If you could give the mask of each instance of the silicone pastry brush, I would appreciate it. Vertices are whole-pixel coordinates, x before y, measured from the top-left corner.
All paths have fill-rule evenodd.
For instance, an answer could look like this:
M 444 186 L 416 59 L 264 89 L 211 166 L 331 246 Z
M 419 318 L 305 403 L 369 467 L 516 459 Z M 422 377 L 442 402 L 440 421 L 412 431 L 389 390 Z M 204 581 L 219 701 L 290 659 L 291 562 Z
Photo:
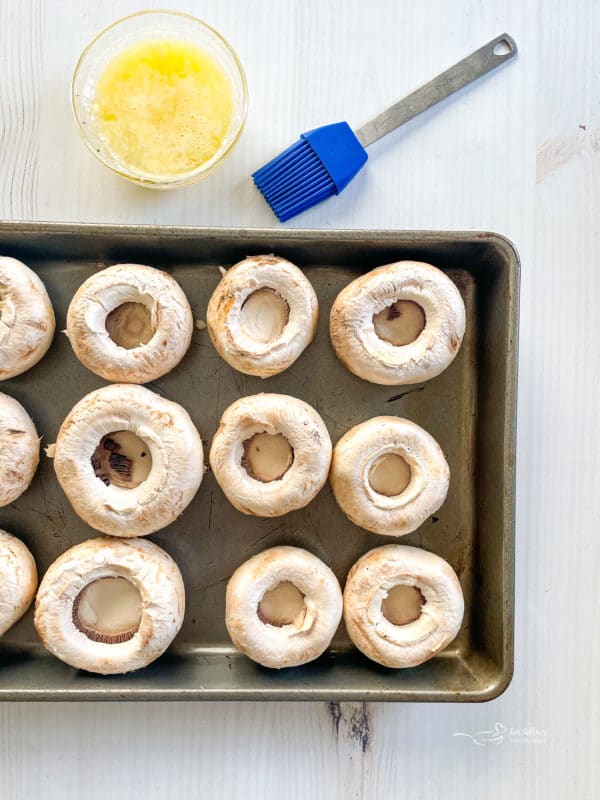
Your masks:
M 503 33 L 401 100 L 355 131 L 345 122 L 330 124 L 302 134 L 298 141 L 252 175 L 254 182 L 280 221 L 284 222 L 331 196 L 340 193 L 361 169 L 367 160 L 366 147 L 437 103 L 514 57 L 517 53 L 517 46 L 512 36 Z

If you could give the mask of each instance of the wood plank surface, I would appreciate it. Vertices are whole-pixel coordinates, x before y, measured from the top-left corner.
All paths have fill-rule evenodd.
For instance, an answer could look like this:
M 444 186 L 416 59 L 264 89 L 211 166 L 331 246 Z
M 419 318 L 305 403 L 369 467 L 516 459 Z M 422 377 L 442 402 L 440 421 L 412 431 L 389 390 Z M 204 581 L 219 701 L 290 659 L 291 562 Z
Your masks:
M 82 47 L 106 24 L 140 7 L 134 0 L 71 3 L 64 0 L 0 0 L 0 218 L 269 227 L 275 221 L 248 179 L 250 173 L 307 129 L 343 118 L 355 126 L 505 29 L 515 37 L 520 47 L 519 59 L 372 147 L 368 167 L 343 195 L 289 223 L 287 227 L 490 229 L 506 234 L 517 244 L 523 263 L 520 344 L 518 440 L 516 667 L 513 684 L 499 700 L 484 705 L 280 704 L 1 704 L 0 709 L 0 797 L 5 800 L 28 798 L 197 798 L 374 798 L 577 798 L 599 797 L 599 514 L 596 500 L 600 491 L 598 384 L 600 365 L 599 263 L 600 243 L 600 4 L 594 0 L 557 1 L 395 0 L 288 0 L 147 2 L 148 7 L 178 7 L 203 17 L 230 38 L 247 70 L 251 99 L 245 135 L 224 168 L 200 185 L 173 193 L 149 192 L 127 184 L 100 167 L 81 143 L 71 116 L 68 85 Z M 497 722 L 508 729 L 496 744 L 453 734 L 493 730 Z

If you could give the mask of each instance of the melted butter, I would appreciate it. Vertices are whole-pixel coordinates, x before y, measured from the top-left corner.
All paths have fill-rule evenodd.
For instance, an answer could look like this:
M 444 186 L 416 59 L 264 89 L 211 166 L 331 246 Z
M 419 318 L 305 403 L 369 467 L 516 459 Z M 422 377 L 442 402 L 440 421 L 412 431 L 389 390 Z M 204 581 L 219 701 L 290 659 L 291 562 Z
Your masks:
M 101 134 L 113 156 L 126 167 L 149 176 L 175 176 L 193 171 L 211 158 L 219 149 L 230 126 L 233 113 L 232 87 L 223 69 L 208 53 L 185 41 L 160 39 L 147 41 L 133 45 L 116 55 L 103 72 L 98 82 L 93 107 Z

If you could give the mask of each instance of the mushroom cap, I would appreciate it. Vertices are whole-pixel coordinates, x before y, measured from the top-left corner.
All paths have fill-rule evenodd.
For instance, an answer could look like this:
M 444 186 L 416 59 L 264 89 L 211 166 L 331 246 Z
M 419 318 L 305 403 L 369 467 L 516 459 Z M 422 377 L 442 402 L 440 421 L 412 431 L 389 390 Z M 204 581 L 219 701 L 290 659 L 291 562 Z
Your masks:
M 318 300 L 311 284 L 299 268 L 287 260 L 270 255 L 249 257 L 229 268 L 210 298 L 207 314 L 207 326 L 211 340 L 222 358 L 234 368 L 243 373 L 264 378 L 282 372 L 295 362 L 314 337 L 318 320 Z M 240 323 L 240 314 L 242 307 L 250 295 L 256 291 L 264 288 L 273 290 L 287 303 L 289 314 L 287 322 L 278 336 L 267 342 L 259 342 L 245 333 Z
M 138 669 L 152 662 L 166 650 L 180 629 L 185 611 L 185 592 L 182 576 L 175 562 L 166 552 L 149 540 L 135 539 L 123 540 L 101 537 L 74 546 L 64 553 L 49 567 L 40 584 L 36 600 L 34 623 L 38 634 L 45 647 L 57 657 L 75 668 L 103 674 L 118 674 Z M 129 640 L 117 643 L 109 643 L 92 640 L 74 624 L 73 604 L 80 593 L 91 582 L 108 577 L 121 577 L 130 581 L 139 591 L 142 601 L 142 610 L 139 628 Z
M 64 421 L 59 431 L 56 444 L 48 449 L 54 458 L 54 466 L 59 482 L 77 514 L 93 528 L 109 535 L 126 537 L 147 535 L 168 525 L 180 515 L 195 495 L 203 476 L 203 449 L 200 435 L 184 408 L 143 387 L 129 384 L 114 384 L 91 392 L 76 404 Z M 135 488 L 124 488 L 114 485 L 106 485 L 96 475 L 90 459 L 104 435 L 126 429 L 141 438 L 150 450 L 152 466 L 146 479 Z
M 0 257 L 0 380 L 4 380 L 20 374 L 34 366 L 46 353 L 51 343 L 55 329 L 55 320 L 53 308 L 45 287 L 38 275 L 21 262 L 11 257 Z
M 458 352 L 465 330 L 465 309 L 463 300 L 455 284 L 440 269 L 422 262 L 402 261 L 374 269 L 354 280 L 339 293 L 331 309 L 330 333 L 333 346 L 338 357 L 349 370 L 362 379 L 381 385 L 401 385 L 421 382 L 436 377 L 450 364 Z M 425 316 L 425 327 L 414 341 L 406 345 L 398 346 L 380 338 L 375 331 L 373 316 L 399 300 L 412 301 L 421 307 Z
M 140 384 L 155 380 L 172 370 L 181 360 L 189 348 L 193 331 L 192 311 L 183 290 L 172 276 L 154 267 L 134 264 L 119 264 L 107 268 L 91 276 L 79 287 L 70 304 L 67 316 L 67 335 L 76 356 L 85 367 L 106 380 L 115 382 Z M 107 331 L 106 320 L 110 313 L 125 303 L 140 303 L 147 307 L 155 333 L 147 343 L 128 349 L 115 343 Z
M 243 513 L 267 517 L 279 516 L 307 505 L 317 494 L 326 482 L 331 461 L 332 446 L 327 428 L 318 413 L 304 401 L 287 395 L 261 393 L 236 400 L 225 411 L 213 439 L 210 451 L 210 464 L 216 479 L 232 505 Z M 293 450 L 293 462 L 281 478 L 263 483 L 249 475 L 242 462 L 244 457 L 244 442 L 256 434 L 264 432 L 272 435 L 281 434 L 288 441 Z
M 29 486 L 35 474 L 39 461 L 39 438 L 33 422 L 23 407 L 18 401 L 6 394 L 0 392 L 0 507 L 4 507 L 18 498 Z
M 0 530 L 0 637 L 22 617 L 30 606 L 35 594 L 37 586 L 37 571 L 35 562 L 31 553 L 22 541 L 5 531 Z
M 330 481 L 337 503 L 352 522 L 370 532 L 392 536 L 402 536 L 415 530 L 442 506 L 447 496 L 450 476 L 449 468 L 439 444 L 427 431 L 409 420 L 393 416 L 382 416 L 373 418 L 352 428 L 338 442 L 333 451 Z M 374 490 L 369 480 L 370 471 L 374 463 L 387 452 L 401 456 L 411 469 L 410 483 L 399 495 L 387 496 Z
M 293 667 L 312 661 L 322 654 L 330 643 L 340 622 L 342 611 L 342 593 L 334 572 L 318 558 L 304 549 L 290 546 L 277 546 L 255 555 L 239 567 L 228 582 L 226 594 L 226 626 L 235 647 L 263 666 L 272 668 Z M 305 613 L 302 618 L 291 623 L 278 626 L 263 622 L 258 615 L 259 604 L 265 593 L 273 589 L 281 582 L 289 582 L 295 585 L 304 596 Z
M 344 619 L 349 635 L 356 647 L 370 659 L 387 667 L 400 668 L 416 666 L 428 660 L 445 648 L 457 635 L 461 626 L 464 612 L 464 600 L 460 583 L 452 567 L 442 557 L 418 548 L 392 544 L 371 550 L 361 557 L 351 569 L 348 575 L 344 592 Z M 420 591 L 425 601 L 419 619 L 404 625 L 394 625 L 383 615 L 382 604 L 392 588 L 399 585 L 414 586 Z

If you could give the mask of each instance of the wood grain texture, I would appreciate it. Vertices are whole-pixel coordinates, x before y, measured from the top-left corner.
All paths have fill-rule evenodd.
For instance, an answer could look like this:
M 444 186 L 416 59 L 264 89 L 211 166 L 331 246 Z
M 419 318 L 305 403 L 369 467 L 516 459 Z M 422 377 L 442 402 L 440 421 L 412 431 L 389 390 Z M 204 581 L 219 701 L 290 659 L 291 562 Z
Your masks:
M 273 220 L 248 179 L 249 173 L 310 127 L 343 118 L 358 124 L 501 31 L 511 32 L 520 46 L 519 60 L 372 147 L 369 166 L 343 195 L 289 223 L 287 227 L 479 228 L 500 231 L 515 240 L 523 260 L 519 390 L 516 676 L 506 695 L 491 704 L 476 706 L 312 704 L 4 704 L 0 716 L 0 798 L 171 798 L 215 797 L 244 798 L 415 798 L 598 797 L 600 742 L 598 571 L 600 564 L 598 494 L 600 487 L 598 400 L 600 317 L 597 312 L 600 200 L 600 5 L 593 0 L 416 2 L 319 0 L 187 1 L 179 6 L 203 17 L 229 36 L 247 69 L 252 101 L 245 135 L 224 168 L 203 184 L 171 194 L 143 192 L 98 167 L 81 143 L 70 116 L 68 87 L 72 68 L 81 49 L 102 26 L 140 6 L 132 0 L 74 4 L 61 0 L 0 0 L 0 217 L 73 220 L 253 226 L 272 225 Z M 507 727 L 501 742 L 479 744 L 455 732 L 493 731 L 497 722 Z
M 2 72 L 0 80 L 0 155 L 2 162 L 0 169 L 0 195 L 2 199 L 2 216 L 9 218 L 35 218 L 37 212 L 40 121 L 40 85 L 42 74 L 42 56 L 43 0 L 29 0 L 24 3 L 0 3 L 0 52 L 2 56 Z M 23 32 L 27 32 L 27 46 L 23 46 Z

